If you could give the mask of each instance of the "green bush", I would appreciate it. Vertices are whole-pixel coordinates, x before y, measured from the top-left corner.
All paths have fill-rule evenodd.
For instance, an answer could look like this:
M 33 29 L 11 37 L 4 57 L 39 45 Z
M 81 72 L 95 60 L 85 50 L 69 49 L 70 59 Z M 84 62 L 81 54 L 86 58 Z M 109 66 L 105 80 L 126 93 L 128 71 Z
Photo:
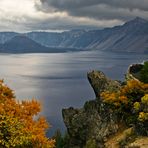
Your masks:
M 86 144 L 85 148 L 97 148 L 96 141 L 93 139 L 91 139 L 87 141 Z
M 148 61 L 144 62 L 144 65 L 140 73 L 140 80 L 145 83 L 148 83 Z

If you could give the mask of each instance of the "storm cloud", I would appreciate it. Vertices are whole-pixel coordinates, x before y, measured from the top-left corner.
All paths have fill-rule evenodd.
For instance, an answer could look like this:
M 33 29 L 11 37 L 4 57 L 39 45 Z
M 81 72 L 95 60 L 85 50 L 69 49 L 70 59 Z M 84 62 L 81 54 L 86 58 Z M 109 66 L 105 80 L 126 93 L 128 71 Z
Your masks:
M 148 18 L 148 0 L 40 0 L 41 4 L 39 8 L 43 11 L 48 13 L 49 11 L 50 13 L 51 8 L 55 10 L 56 11 L 62 11 L 67 12 L 70 16 L 81 17 L 86 17 L 90 18 L 107 20 L 108 19 L 116 19 L 125 21 L 137 16 L 145 18 Z
M 41 0 L 39 1 L 43 4 L 48 4 L 50 6 L 54 7 L 58 9 L 65 10 L 70 10 L 79 8 L 90 7 L 96 5 L 101 5 L 103 4 L 117 8 L 123 8 L 132 10 L 133 9 L 137 9 L 141 10 L 148 11 L 148 1 L 146 0 L 86 0 L 88 1 L 84 0 Z
M 12 0 L 0 0 L 0 31 L 17 31 L 21 32 L 25 31 L 46 30 L 44 31 L 53 30 L 64 30 L 84 28 L 98 28 L 111 27 L 116 25 L 120 25 L 127 21 L 132 19 L 138 16 L 143 18 L 148 19 L 148 0 Z

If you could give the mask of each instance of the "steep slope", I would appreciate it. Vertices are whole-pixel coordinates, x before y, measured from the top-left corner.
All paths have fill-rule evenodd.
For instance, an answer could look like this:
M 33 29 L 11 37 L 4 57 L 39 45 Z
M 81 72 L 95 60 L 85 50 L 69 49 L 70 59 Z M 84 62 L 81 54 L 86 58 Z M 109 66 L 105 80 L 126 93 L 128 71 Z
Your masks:
M 41 45 L 53 47 L 58 47 L 62 40 L 62 37 L 60 33 L 56 33 L 42 32 L 30 32 L 25 34 L 23 35 L 25 35 L 29 38 L 41 44 Z
M 104 41 L 100 43 L 98 43 L 92 46 L 93 47 L 99 49 L 113 51 L 118 51 L 135 52 L 148 52 L 148 21 L 145 20 L 140 18 L 137 18 L 133 20 L 126 23 L 122 26 L 115 27 L 110 29 L 111 30 L 112 30 Z
M 47 47 L 42 45 L 27 37 L 23 35 L 19 35 L 9 40 L 3 44 L 0 45 L 0 52 L 3 53 L 53 53 L 60 52 L 75 51 L 80 49 L 67 48 L 51 47 Z
M 34 41 L 24 36 L 15 36 L 15 37 L 8 41 L 4 43 L 1 47 L 1 53 L 2 51 L 7 52 L 17 52 L 15 53 L 22 52 L 33 52 L 41 50 L 45 50 L 46 49 L 47 51 L 46 47 L 42 46 Z
M 124 25 L 120 26 L 116 26 L 112 28 L 106 28 L 102 30 L 93 30 L 89 31 L 81 30 L 74 30 L 61 33 L 33 32 L 27 34 L 28 37 L 36 41 L 41 44 L 46 46 L 61 47 L 82 48 L 92 49 L 96 49 L 108 51 L 130 52 L 137 52 L 141 53 L 148 52 L 148 21 L 138 17 L 135 19 L 125 23 Z
M 105 28 L 101 30 L 76 30 L 66 31 L 61 33 L 51 32 L 31 32 L 23 34 L 19 34 L 12 32 L 0 32 L 0 44 L 8 44 L 10 40 L 14 37 L 18 35 L 23 35 L 39 44 L 40 46 L 56 48 L 63 48 L 64 51 L 71 51 L 71 48 L 76 49 L 81 49 L 88 50 L 88 49 L 108 51 L 125 52 L 133 52 L 144 53 L 148 53 L 148 21 L 138 17 L 134 18 L 136 19 L 131 20 L 120 26 L 116 26 L 111 28 Z M 38 50 L 34 50 L 34 52 L 38 52 Z M 41 47 L 36 48 L 37 49 Z M 32 47 L 31 50 L 33 50 Z M 5 46 L 7 45 L 2 45 Z
M 73 31 L 68 31 L 60 33 L 43 32 L 32 32 L 25 34 L 26 36 L 35 41 L 45 46 L 52 47 L 67 47 L 80 48 L 82 46 L 83 48 L 82 44 L 81 46 L 76 46 L 75 43 L 77 43 L 79 40 L 81 43 L 81 39 L 80 41 L 79 38 L 85 31 L 81 30 L 71 30 Z
M 0 32 L 0 44 L 2 44 L 11 39 L 17 35 L 19 34 L 15 32 Z

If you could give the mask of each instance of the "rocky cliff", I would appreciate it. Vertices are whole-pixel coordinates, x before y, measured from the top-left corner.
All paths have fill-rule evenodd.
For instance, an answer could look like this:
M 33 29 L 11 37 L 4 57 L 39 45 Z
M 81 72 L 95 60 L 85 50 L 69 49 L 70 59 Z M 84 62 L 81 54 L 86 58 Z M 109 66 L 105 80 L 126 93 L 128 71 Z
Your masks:
M 108 147 L 113 148 L 115 147 L 115 145 L 111 146 L 109 140 L 113 135 L 118 135 L 118 132 L 122 132 L 127 128 L 123 123 L 121 118 L 117 116 L 117 114 L 108 106 L 110 105 L 106 105 L 100 96 L 101 93 L 105 91 L 114 92 L 116 92 L 121 88 L 122 84 L 121 82 L 112 80 L 106 77 L 104 73 L 100 71 L 92 71 L 87 74 L 88 78 L 89 81 L 96 95 L 96 99 L 95 100 L 87 101 L 81 109 L 75 109 L 71 107 L 67 109 L 63 109 L 62 112 L 64 121 L 67 128 L 67 130 L 69 137 L 69 146 L 67 147 L 74 148 L 83 148 L 87 145 L 85 144 L 87 143 L 95 141 L 96 146 L 93 147 L 98 148 Z M 135 71 L 133 71 L 135 66 L 142 68 L 140 67 L 142 66 L 133 65 L 133 67 L 130 66 L 127 75 L 128 78 L 132 76 L 135 77 L 131 74 Z M 121 137 L 125 137 L 121 134 L 120 135 Z M 107 144 L 105 143 L 109 143 L 109 145 Z
M 100 93 L 104 91 L 105 90 L 117 90 L 119 89 L 121 85 L 119 82 L 111 80 L 105 76 L 103 72 L 97 71 L 93 71 L 89 73 L 88 74 L 88 79 L 90 83 L 93 88 L 96 95 L 96 99 L 85 103 L 83 108 L 79 109 L 70 108 L 68 109 L 63 109 L 63 115 L 64 121 L 68 131 L 68 133 L 70 137 L 70 144 L 71 148 L 76 146 L 78 147 L 82 147 L 87 143 L 85 142 L 91 139 L 95 139 L 95 140 L 100 147 L 104 147 L 103 143 L 107 138 L 108 136 L 117 132 L 120 126 L 114 113 L 110 111 L 110 108 L 103 103 L 100 97 Z

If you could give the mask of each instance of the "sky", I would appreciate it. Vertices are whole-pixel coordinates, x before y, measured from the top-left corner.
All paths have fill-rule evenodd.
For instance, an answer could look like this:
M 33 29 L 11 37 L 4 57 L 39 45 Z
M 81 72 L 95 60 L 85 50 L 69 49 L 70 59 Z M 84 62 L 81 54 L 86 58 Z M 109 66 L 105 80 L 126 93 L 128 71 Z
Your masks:
M 129 20 L 133 19 L 138 16 L 148 20 L 148 0 L 0 0 L 0 31 L 15 31 L 19 32 L 38 31 L 42 30 L 43 31 L 58 31 L 74 29 L 83 29 L 87 28 L 88 29 L 99 28 L 110 27 L 120 25 Z

